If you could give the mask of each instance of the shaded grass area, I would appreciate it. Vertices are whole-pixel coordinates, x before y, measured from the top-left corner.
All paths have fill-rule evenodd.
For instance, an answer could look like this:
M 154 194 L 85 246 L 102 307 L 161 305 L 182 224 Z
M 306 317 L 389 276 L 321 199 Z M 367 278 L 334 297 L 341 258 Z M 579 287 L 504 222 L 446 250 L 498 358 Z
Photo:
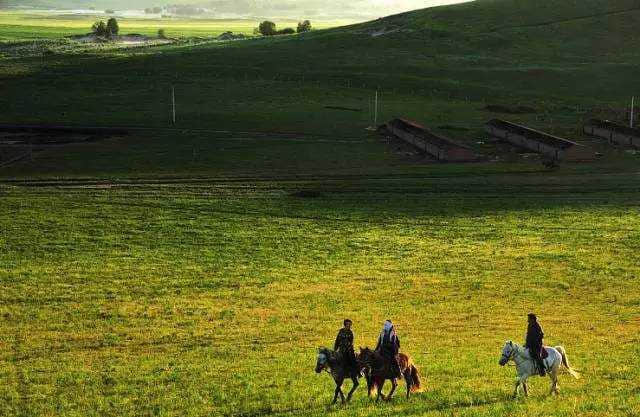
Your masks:
M 531 1 L 512 9 L 506 1 L 494 3 L 488 1 L 409 13 L 367 23 L 297 36 L 221 43 L 208 41 L 122 50 L 78 50 L 62 45 L 44 43 L 24 46 L 24 53 L 5 49 L 10 58 L 0 62 L 0 76 L 4 82 L 0 102 L 7 109 L 0 117 L 5 122 L 49 122 L 108 125 L 169 126 L 172 85 L 176 89 L 177 127 L 251 131 L 299 132 L 340 137 L 363 137 L 363 129 L 373 124 L 372 103 L 375 89 L 381 93 L 379 122 L 395 116 L 406 116 L 432 127 L 448 125 L 469 129 L 447 134 L 472 146 L 485 139 L 481 123 L 500 114 L 485 111 L 487 105 L 528 106 L 536 112 L 508 118 L 581 142 L 580 125 L 591 116 L 625 120 L 630 91 L 637 85 L 636 26 L 639 14 L 621 1 L 601 10 L 596 7 L 589 17 L 579 18 L 587 8 L 577 3 L 562 7 L 545 23 Z M 498 26 L 510 19 L 499 10 L 506 10 L 531 24 L 516 22 L 510 27 Z M 361 110 L 347 113 L 326 108 L 340 106 Z M 546 10 L 555 2 L 547 0 L 539 10 Z
M 594 186 L 604 180 L 596 175 L 627 172 L 630 178 L 637 172 L 640 154 L 628 150 L 611 147 L 592 138 L 588 144 L 594 149 L 602 152 L 604 156 L 585 163 L 566 163 L 552 170 L 545 168 L 537 158 L 525 158 L 514 151 L 502 151 L 501 145 L 492 143 L 484 132 L 479 130 L 471 145 L 487 159 L 482 162 L 461 164 L 440 163 L 418 154 L 407 156 L 399 144 L 375 133 L 358 130 L 358 136 L 310 135 L 299 133 L 240 133 L 206 130 L 154 129 L 148 130 L 133 130 L 126 136 L 105 138 L 92 142 L 61 145 L 34 145 L 32 156 L 4 167 L 0 171 L 3 181 L 76 181 L 94 183 L 103 181 L 119 183 L 144 179 L 151 181 L 203 181 L 219 179 L 304 180 L 394 178 L 421 178 L 428 177 L 445 178 L 487 176 L 491 181 L 502 175 L 530 175 L 533 181 L 543 181 L 548 175 L 563 176 L 586 174 Z M 29 145 L 17 148 L 0 148 L 0 160 L 7 160 L 13 154 L 29 154 Z M 460 131 L 460 135 L 474 135 L 476 130 Z
M 354 403 L 331 414 L 372 416 L 396 413 L 415 415 L 447 415 L 455 411 L 469 415 L 545 415 L 550 410 L 565 415 L 632 415 L 639 406 L 632 382 L 639 377 L 630 359 L 638 355 L 638 244 L 640 240 L 637 180 L 623 176 L 600 177 L 598 186 L 587 178 L 550 177 L 543 180 L 514 176 L 489 180 L 485 178 L 296 182 L 227 182 L 115 188 L 2 188 L 0 282 L 2 290 L 0 345 L 2 408 L 10 413 L 73 415 L 91 413 L 212 415 L 324 415 L 333 385 L 328 376 L 314 374 L 315 347 L 330 344 L 344 316 L 354 318 L 357 345 L 373 345 L 380 323 L 390 316 L 398 325 L 405 351 L 415 357 L 427 389 L 409 402 L 399 398 L 391 404 L 371 405 L 359 390 Z M 574 365 L 585 374 L 580 382 L 561 377 L 562 397 L 544 400 L 547 381 L 532 380 L 534 398 L 520 402 L 509 401 L 513 369 L 497 367 L 499 348 L 505 339 L 522 339 L 526 313 L 533 309 L 541 316 L 549 344 L 564 344 Z M 314 199 L 292 197 L 300 188 L 318 191 Z

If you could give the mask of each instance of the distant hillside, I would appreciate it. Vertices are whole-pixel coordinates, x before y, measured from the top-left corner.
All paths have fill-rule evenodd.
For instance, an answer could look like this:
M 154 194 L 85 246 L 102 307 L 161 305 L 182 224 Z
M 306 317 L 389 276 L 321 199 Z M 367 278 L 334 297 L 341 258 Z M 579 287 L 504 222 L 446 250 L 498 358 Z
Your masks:
M 99 9 L 108 8 L 125 8 L 129 9 L 136 8 L 142 8 L 159 5 L 169 4 L 192 3 L 199 3 L 202 1 L 196 0 L 189 1 L 179 0 L 161 1 L 149 0 L 138 0 L 134 1 L 116 0 L 0 0 L 0 5 L 15 7 L 50 8 L 53 9 L 59 8 L 64 9 L 86 9 L 92 7 Z
M 73 8 L 86 9 L 92 7 L 100 10 L 109 8 L 118 10 L 129 9 L 140 9 L 180 4 L 193 6 L 206 9 L 211 14 L 243 16 L 286 17 L 313 17 L 328 16 L 338 18 L 348 18 L 352 17 L 371 18 L 383 16 L 407 10 L 417 9 L 439 4 L 460 2 L 466 0 L 398 0 L 390 2 L 386 0 L 353 0 L 346 2 L 339 0 L 0 0 L 0 5 L 42 8 Z
M 486 0 L 478 0 L 467 3 L 413 11 L 383 19 L 377 22 L 401 24 L 414 29 L 462 30 L 476 32 L 483 32 L 506 28 L 531 27 L 554 23 L 570 22 L 579 19 L 596 18 L 628 12 L 640 9 L 640 2 L 635 0 Z M 615 31 L 624 28 L 611 28 Z
M 482 0 L 471 3 L 418 10 L 354 25 L 296 35 L 230 43 L 204 42 L 193 47 L 170 47 L 132 51 L 128 57 L 112 61 L 97 53 L 95 57 L 78 57 L 48 52 L 43 60 L 7 61 L 6 68 L 18 62 L 22 65 L 4 69 L 12 78 L 5 85 L 0 106 L 7 109 L 0 120 L 52 120 L 82 123 L 95 112 L 115 124 L 165 124 L 167 84 L 179 82 L 181 122 L 194 127 L 210 127 L 351 134 L 367 122 L 370 92 L 380 90 L 384 101 L 382 118 L 401 115 L 418 120 L 432 119 L 442 126 L 466 125 L 468 130 L 458 134 L 471 142 L 483 133 L 477 128 L 495 114 L 484 112 L 488 104 L 523 105 L 540 110 L 520 120 L 544 128 L 558 124 L 569 129 L 567 135 L 573 135 L 579 119 L 588 113 L 581 109 L 618 109 L 623 114 L 632 94 L 640 94 L 640 8 L 635 0 Z M 46 102 L 23 94 L 33 88 L 48 88 L 53 99 Z M 363 110 L 330 114 L 335 123 L 327 123 L 325 107 L 338 105 Z M 129 103 L 135 99 L 140 112 L 131 112 Z M 113 95 L 112 86 L 117 85 L 122 96 Z M 13 97 L 22 107 L 8 105 Z M 97 102 L 101 108 L 89 111 Z M 108 106 L 108 116 L 101 110 Z
M 637 30 L 640 24 L 640 3 L 636 0 L 478 0 L 473 2 L 413 11 L 391 16 L 341 29 L 334 30 L 356 34 L 367 33 L 385 38 L 385 48 L 393 48 L 391 41 L 401 49 L 444 54 L 471 54 L 475 56 L 527 59 L 542 59 L 546 61 L 573 59 L 597 60 L 604 56 L 621 58 L 635 55 L 640 42 L 640 35 Z

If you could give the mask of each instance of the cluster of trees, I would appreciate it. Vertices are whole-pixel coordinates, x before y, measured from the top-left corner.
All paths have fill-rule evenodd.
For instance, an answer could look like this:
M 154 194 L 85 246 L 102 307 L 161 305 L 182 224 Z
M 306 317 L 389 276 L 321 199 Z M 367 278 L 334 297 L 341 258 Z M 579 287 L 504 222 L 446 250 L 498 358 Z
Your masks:
M 145 8 L 145 13 L 148 14 L 158 14 L 162 13 L 163 9 L 164 8 L 160 7 L 156 6 L 156 7 Z
M 110 37 L 118 35 L 119 29 L 118 21 L 114 18 L 110 18 L 106 23 L 106 25 L 104 21 L 98 21 L 93 24 L 91 29 L 93 34 L 100 37 L 105 37 L 110 38 Z
M 312 26 L 310 21 L 308 20 L 304 20 L 303 22 L 299 22 L 297 28 L 297 33 L 301 33 L 308 32 L 312 30 Z
M 307 32 L 312 30 L 312 26 L 310 20 L 306 20 L 298 23 L 297 30 L 295 30 L 292 28 L 286 28 L 281 30 L 277 30 L 276 24 L 271 21 L 265 21 L 261 22 L 255 32 L 263 35 L 264 36 L 287 35 L 290 34 Z

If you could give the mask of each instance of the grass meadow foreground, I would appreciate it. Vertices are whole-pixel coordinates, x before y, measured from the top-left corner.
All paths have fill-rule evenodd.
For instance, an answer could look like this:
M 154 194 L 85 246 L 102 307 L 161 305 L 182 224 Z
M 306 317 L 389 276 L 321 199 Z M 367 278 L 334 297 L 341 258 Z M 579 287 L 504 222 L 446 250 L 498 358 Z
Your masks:
M 0 412 L 4 415 L 215 415 L 238 416 L 283 415 L 410 415 L 633 416 L 640 412 L 638 359 L 640 246 L 637 174 L 601 176 L 524 176 L 423 179 L 229 182 L 54 188 L 2 187 L 0 211 L 1 245 Z M 330 345 L 343 317 L 355 320 L 356 345 L 373 345 L 382 320 L 391 316 L 397 324 L 405 351 L 416 359 L 426 390 L 407 401 L 400 395 L 392 403 L 372 404 L 361 388 L 350 406 L 326 408 L 334 385 L 328 376 L 314 374 L 316 347 Z M 564 344 L 572 364 L 584 374 L 580 381 L 562 374 L 560 398 L 547 398 L 548 380 L 532 380 L 532 399 L 511 401 L 514 368 L 498 366 L 499 349 L 506 339 L 521 341 L 530 309 L 540 314 L 550 344 Z M 300 188 L 318 191 L 316 199 L 292 196 Z
M 225 42 L 212 39 L 220 31 L 245 31 L 238 22 L 164 25 L 168 35 L 181 37 L 169 45 L 81 44 L 64 36 L 86 32 L 87 23 L 0 12 L 0 122 L 129 127 L 129 135 L 66 143 L 62 139 L 5 131 L 0 138 L 0 377 L 0 416 L 386 416 L 584 416 L 628 417 L 640 415 L 640 181 L 637 150 L 616 147 L 582 134 L 582 123 L 593 116 L 626 122 L 630 96 L 638 91 L 640 9 L 634 0 L 479 0 L 468 4 L 417 11 L 361 24 L 298 35 Z M 390 403 L 373 404 L 362 387 L 348 406 L 327 407 L 334 388 L 330 376 L 314 374 L 317 347 L 330 345 L 345 316 L 353 319 L 357 346 L 373 346 L 384 318 L 396 322 L 404 350 L 419 366 L 425 390 L 406 401 L 400 394 Z M 533 379 L 531 399 L 510 400 L 516 370 L 497 366 L 501 347 L 507 339 L 523 342 L 527 312 L 538 313 L 549 345 L 564 345 L 572 365 L 584 375 L 579 381 L 561 374 L 559 397 L 547 397 L 548 379 Z M 372 125 L 374 91 L 380 92 L 379 124 L 397 115 L 414 119 L 475 149 L 484 158 L 473 164 L 439 164 L 410 153 L 364 128 Z M 579 141 L 592 148 L 595 160 L 546 169 L 536 157 L 489 139 L 482 124 L 497 116 Z M 121 20 L 121 33 L 156 34 L 156 22 Z M 172 88 L 177 102 L 177 123 L 170 124 Z

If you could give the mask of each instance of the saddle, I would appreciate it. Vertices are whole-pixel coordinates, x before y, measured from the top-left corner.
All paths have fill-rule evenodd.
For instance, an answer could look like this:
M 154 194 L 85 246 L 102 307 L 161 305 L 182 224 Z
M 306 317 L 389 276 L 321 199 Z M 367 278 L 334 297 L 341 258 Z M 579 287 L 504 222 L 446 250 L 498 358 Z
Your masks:
M 549 354 L 547 350 L 550 347 L 544 345 L 540 352 L 540 358 L 544 360 L 545 359 L 549 356 Z M 529 351 L 528 355 L 531 357 L 531 353 Z
M 546 359 L 549 355 L 548 350 L 547 352 L 548 346 L 543 346 L 542 351 L 541 349 L 540 356 L 542 360 Z

